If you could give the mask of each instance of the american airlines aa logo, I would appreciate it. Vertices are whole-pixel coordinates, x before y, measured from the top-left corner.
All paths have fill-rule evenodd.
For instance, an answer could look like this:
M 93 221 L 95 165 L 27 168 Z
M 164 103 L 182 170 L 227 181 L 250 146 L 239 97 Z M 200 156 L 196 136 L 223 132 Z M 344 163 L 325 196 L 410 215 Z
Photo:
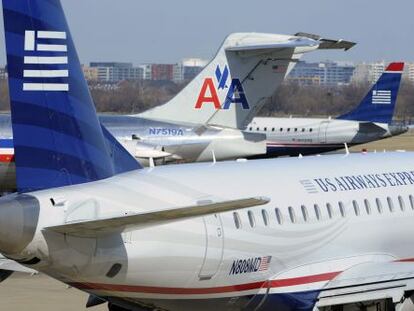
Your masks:
M 69 76 L 68 65 L 67 48 L 66 41 L 67 37 L 66 32 L 50 31 L 39 31 L 25 30 L 25 37 L 24 48 L 25 52 L 24 61 L 25 68 L 23 71 L 24 84 L 23 82 L 23 91 L 69 91 L 69 85 L 66 80 Z
M 215 77 L 217 81 L 217 87 L 212 78 L 205 78 L 195 106 L 196 109 L 201 109 L 204 104 L 213 104 L 215 109 L 222 109 L 226 110 L 230 108 L 231 104 L 240 104 L 243 109 L 250 109 L 245 94 L 242 84 L 240 80 L 236 78 L 231 79 L 230 87 L 227 83 L 229 78 L 229 70 L 227 64 L 222 71 L 218 64 L 215 73 Z M 221 105 L 218 92 L 228 91 L 227 92 L 223 106 Z

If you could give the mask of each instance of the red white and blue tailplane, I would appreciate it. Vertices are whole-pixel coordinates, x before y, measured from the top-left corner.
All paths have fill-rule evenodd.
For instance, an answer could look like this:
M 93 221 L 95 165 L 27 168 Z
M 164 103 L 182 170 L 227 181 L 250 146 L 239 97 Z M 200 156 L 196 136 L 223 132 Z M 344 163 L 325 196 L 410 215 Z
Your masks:
M 25 192 L 95 181 L 109 177 L 121 172 L 135 169 L 139 167 L 137 163 L 100 124 L 86 83 L 61 5 L 59 0 L 2 0 L 3 7 L 5 30 L 14 143 L 18 192 Z
M 404 67 L 404 63 L 400 62 L 390 63 L 389 65 L 381 76 L 361 102 L 355 109 L 338 117 L 337 119 L 348 120 L 372 122 L 383 123 L 389 124 L 392 120 L 394 112 L 402 74 Z

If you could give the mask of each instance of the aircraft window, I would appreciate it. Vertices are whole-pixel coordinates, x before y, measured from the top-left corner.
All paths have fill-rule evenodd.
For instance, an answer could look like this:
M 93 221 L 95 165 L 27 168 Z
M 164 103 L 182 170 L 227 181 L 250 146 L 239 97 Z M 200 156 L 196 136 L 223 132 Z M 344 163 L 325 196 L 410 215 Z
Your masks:
M 413 195 L 409 195 L 409 198 L 411 209 L 414 209 L 414 199 Z
M 258 127 L 255 129 L 258 131 L 260 131 L 260 128 Z
M 398 196 L 398 199 L 401 211 L 404 211 L 405 209 L 405 203 L 402 197 L 403 196 Z
M 296 133 L 298 129 L 296 128 L 294 130 Z
M 283 221 L 282 215 L 279 208 L 275 208 L 275 213 L 278 224 L 280 225 L 284 222 Z
M 305 132 L 305 128 L 302 128 L 302 132 Z
M 378 198 L 376 198 L 376 203 L 378 212 L 381 214 L 383 210 L 381 200 Z
M 291 207 L 288 208 L 288 209 L 291 222 L 294 223 L 296 222 L 295 213 L 293 208 Z
M 251 127 L 248 129 L 251 131 L 254 129 Z
M 284 131 L 283 130 L 283 128 L 280 128 L 280 132 Z
M 264 131 L 267 131 L 267 127 L 264 127 Z
M 236 212 L 234 212 L 233 215 L 234 220 L 235 224 L 235 227 L 238 229 L 242 228 L 241 227 L 241 222 L 239 214 Z
M 345 208 L 343 202 L 339 201 L 341 202 L 338 202 L 340 213 L 343 218 L 344 216 L 345 218 L 346 214 Z
M 290 130 L 290 128 L 287 128 L 288 133 Z
M 394 211 L 394 207 L 392 199 L 389 197 L 387 197 L 387 202 L 390 212 L 393 212 Z
M 262 209 L 262 213 L 263 221 L 265 226 L 268 226 L 269 221 L 269 217 L 267 211 L 264 209 Z
M 306 206 L 302 205 L 301 208 L 302 213 L 304 221 L 307 222 L 309 217 L 308 216 L 308 212 Z
M 394 211 L 394 207 L 392 199 L 389 197 L 387 197 L 387 201 L 390 212 L 393 212 Z
M 369 216 L 371 214 L 371 210 L 370 203 L 367 198 L 366 200 L 365 198 L 364 203 L 366 211 L 366 212 Z
M 250 225 L 252 228 L 255 227 L 256 224 L 254 215 L 252 211 L 248 211 L 248 216 Z
M 272 132 L 276 131 L 275 130 L 274 126 L 272 129 Z
M 309 132 L 312 132 L 314 130 L 311 128 L 310 127 Z
M 360 215 L 359 205 L 358 205 L 357 201 L 353 200 L 352 202 L 354 210 L 355 215 L 358 216 Z
M 327 203 L 326 206 L 329 218 L 332 218 L 333 216 L 333 212 L 332 207 L 330 203 Z
M 321 219 L 321 214 L 319 206 L 316 204 L 314 204 L 314 208 L 316 219 L 319 220 Z

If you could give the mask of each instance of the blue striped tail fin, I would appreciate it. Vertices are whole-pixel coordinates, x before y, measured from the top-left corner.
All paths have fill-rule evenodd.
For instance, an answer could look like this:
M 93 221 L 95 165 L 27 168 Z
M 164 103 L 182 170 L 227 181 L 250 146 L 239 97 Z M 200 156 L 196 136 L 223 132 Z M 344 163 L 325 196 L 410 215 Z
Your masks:
M 25 192 L 95 181 L 110 177 L 120 172 L 136 169 L 140 166 L 121 146 L 115 146 L 112 150 L 116 150 L 116 156 L 110 152 L 111 146 L 107 143 L 114 144 L 114 138 L 101 128 L 78 58 L 66 21 L 62 7 L 59 0 L 2 0 L 5 29 L 13 134 L 15 153 L 17 187 L 20 192 Z M 125 163 L 114 163 L 115 158 L 124 159 Z
M 393 117 L 402 75 L 404 67 L 404 63 L 396 62 L 389 65 L 381 76 L 361 102 L 355 109 L 336 118 L 338 119 L 373 122 L 390 124 Z

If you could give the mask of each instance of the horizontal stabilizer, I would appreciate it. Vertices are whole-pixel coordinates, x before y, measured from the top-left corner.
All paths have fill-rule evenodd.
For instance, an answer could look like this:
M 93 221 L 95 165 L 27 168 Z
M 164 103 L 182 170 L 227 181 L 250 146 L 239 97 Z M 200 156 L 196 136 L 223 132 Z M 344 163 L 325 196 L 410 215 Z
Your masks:
M 350 49 L 354 46 L 357 44 L 355 42 L 347 41 L 340 39 L 330 39 L 322 38 L 322 37 L 318 35 L 301 32 L 295 34 L 295 36 L 309 38 L 320 42 L 318 49 L 342 49 L 346 51 Z
M 379 124 L 372 122 L 359 122 L 359 130 L 360 132 L 365 134 L 376 133 L 383 133 L 383 134 L 387 132 L 387 130 Z
M 12 260 L 4 258 L 0 258 L 0 270 L 6 270 L 16 272 L 21 272 L 26 273 L 35 274 L 38 272 L 36 271 L 23 266 L 16 262 Z
M 282 42 L 269 44 L 268 43 L 260 45 L 252 44 L 254 45 L 248 45 L 234 46 L 226 48 L 226 51 L 236 51 L 236 52 L 240 51 L 263 50 L 276 50 L 274 51 L 292 48 L 305 47 L 317 46 L 318 44 L 319 43 L 314 40 L 306 38 L 296 38 L 296 39 L 289 41 Z
M 270 199 L 262 197 L 251 197 L 242 199 L 218 202 L 204 201 L 197 205 L 145 213 L 128 215 L 124 216 L 73 223 L 50 227 L 48 227 L 44 230 L 81 237 L 92 237 L 101 236 L 117 232 L 125 231 L 131 229 L 137 229 L 164 224 L 171 222 L 218 213 L 226 212 L 254 206 L 262 205 L 268 203 Z
M 121 141 L 123 145 L 129 152 L 131 154 L 136 158 L 144 158 L 148 159 L 151 158 L 155 159 L 166 158 L 171 156 L 171 153 L 163 151 L 163 146 L 145 143 L 141 141 L 133 140 L 121 140 Z

